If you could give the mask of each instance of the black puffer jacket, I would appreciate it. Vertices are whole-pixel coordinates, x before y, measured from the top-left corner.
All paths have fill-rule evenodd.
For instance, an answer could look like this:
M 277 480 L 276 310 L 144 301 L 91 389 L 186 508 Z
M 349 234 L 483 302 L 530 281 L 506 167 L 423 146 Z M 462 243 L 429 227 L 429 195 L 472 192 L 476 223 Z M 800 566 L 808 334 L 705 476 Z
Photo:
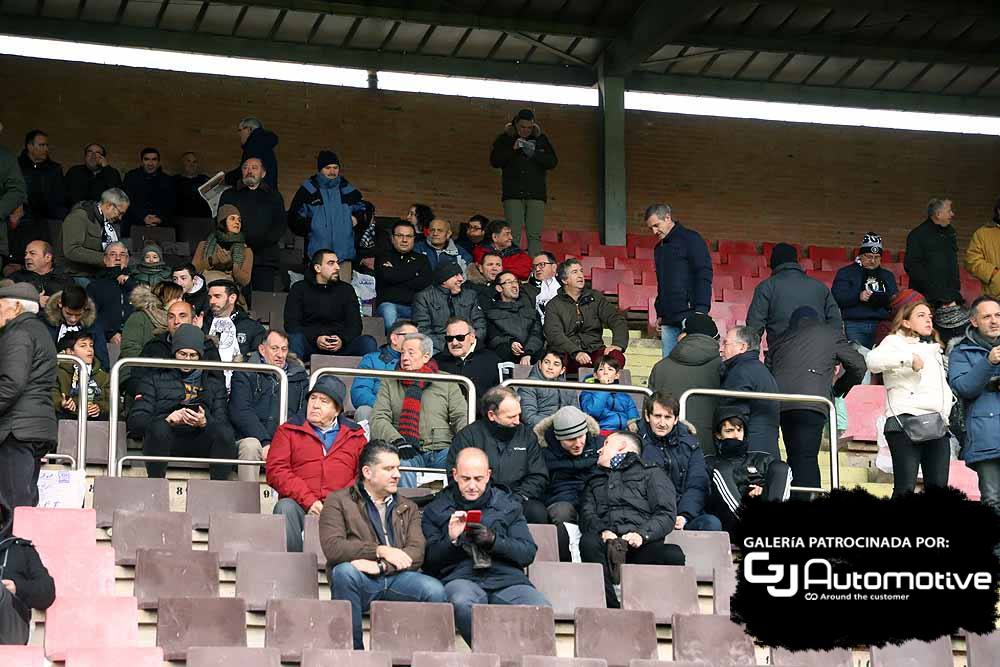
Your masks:
M 904 268 L 909 277 L 909 287 L 925 296 L 928 301 L 934 304 L 950 302 L 961 292 L 961 283 L 957 252 L 957 234 L 955 228 L 951 225 L 943 227 L 927 219 L 908 234 L 904 262 Z
M 11 433 L 19 440 L 29 442 L 55 443 L 57 439 L 57 424 L 51 396 L 52 388 L 56 386 L 56 353 L 55 344 L 42 319 L 32 313 L 25 312 L 8 322 L 0 330 L 0 420 L 0 447 Z
M 657 464 L 643 461 L 634 452 L 629 452 L 620 467 L 614 470 L 598 467 L 585 486 L 580 503 L 581 531 L 590 534 L 610 530 L 620 536 L 630 532 L 641 534 L 644 543 L 662 541 L 673 529 L 677 514 L 675 489 L 665 471 Z
M 33 163 L 27 154 L 27 149 L 23 149 L 17 160 L 27 187 L 27 206 L 33 220 L 42 221 L 47 219 L 62 220 L 68 212 L 63 174 L 61 165 L 48 158 L 42 162 L 37 164 Z
M 558 159 L 548 138 L 537 125 L 533 129 L 532 133 L 528 140 L 535 142 L 535 151 L 530 158 L 523 149 L 514 149 L 518 136 L 513 124 L 508 123 L 503 131 L 494 141 L 490 155 L 490 163 L 492 167 L 502 170 L 502 199 L 522 199 L 547 200 L 546 172 L 556 167 Z
M 471 324 L 479 341 L 485 344 L 487 332 L 485 315 L 480 305 L 477 292 L 470 287 L 463 287 L 458 295 L 453 295 L 445 288 L 439 285 L 432 285 L 418 292 L 414 297 L 412 318 L 419 331 L 432 339 L 435 354 L 445 350 L 445 338 L 446 323 L 450 317 L 461 317 Z
M 597 465 L 598 452 L 604 441 L 604 437 L 600 435 L 600 427 L 592 416 L 586 415 L 587 433 L 583 451 L 577 456 L 573 456 L 556 440 L 553 424 L 555 416 L 551 415 L 541 421 L 534 427 L 534 431 L 542 447 L 543 456 L 550 475 L 548 490 L 544 502 L 545 506 L 558 502 L 569 502 L 576 506 L 588 478 L 598 470 Z
M 517 498 L 544 500 L 549 478 L 548 471 L 535 433 L 527 426 L 520 424 L 509 442 L 503 442 L 495 435 L 495 424 L 487 419 L 479 419 L 457 433 L 448 454 L 446 468 L 450 469 L 454 467 L 458 453 L 465 448 L 474 447 L 484 450 L 488 457 L 494 483 L 510 488 Z
M 302 333 L 314 345 L 320 335 L 335 335 L 340 337 L 345 346 L 361 335 L 363 329 L 360 308 L 357 294 L 351 284 L 339 280 L 322 285 L 316 283 L 316 273 L 311 271 L 306 274 L 304 279 L 291 286 L 284 310 L 284 320 L 287 331 L 291 333 Z
M 421 253 L 413 251 L 402 255 L 393 248 L 390 252 L 376 256 L 374 274 L 376 281 L 376 305 L 386 302 L 411 306 L 417 293 L 430 285 L 432 281 L 432 273 L 428 258 Z
M 746 439 L 751 449 L 767 452 L 779 457 L 777 442 L 780 423 L 780 408 L 778 402 L 752 399 L 719 398 L 720 409 L 737 409 L 748 416 Z M 721 369 L 722 379 L 721 388 L 727 390 L 772 393 L 779 393 L 779 386 L 768 369 L 760 362 L 758 350 L 748 350 L 723 362 Z
M 44 610 L 51 606 L 55 599 L 56 594 L 54 580 L 41 560 L 37 551 L 30 541 L 14 537 L 9 537 L 0 542 L 0 579 L 8 579 L 13 581 L 17 592 L 14 597 L 14 608 L 26 623 L 30 621 L 32 609 Z
M 136 381 L 135 401 L 128 415 L 127 422 L 128 433 L 142 436 L 153 421 L 164 419 L 184 403 L 187 395 L 181 370 L 174 368 L 154 369 L 154 373 Z M 226 385 L 216 374 L 202 372 L 201 378 L 197 385 L 201 389 L 196 400 L 204 406 L 207 421 L 211 423 L 215 422 L 231 433 L 232 429 L 228 417 Z
M 493 299 L 486 313 L 488 346 L 496 352 L 501 361 L 510 362 L 519 362 L 521 357 L 515 357 L 511 350 L 511 344 L 516 341 L 522 344 L 525 354 L 531 357 L 532 362 L 538 362 L 545 343 L 543 336 L 541 321 L 533 301 L 522 293 L 516 301 L 505 302 L 497 298 Z

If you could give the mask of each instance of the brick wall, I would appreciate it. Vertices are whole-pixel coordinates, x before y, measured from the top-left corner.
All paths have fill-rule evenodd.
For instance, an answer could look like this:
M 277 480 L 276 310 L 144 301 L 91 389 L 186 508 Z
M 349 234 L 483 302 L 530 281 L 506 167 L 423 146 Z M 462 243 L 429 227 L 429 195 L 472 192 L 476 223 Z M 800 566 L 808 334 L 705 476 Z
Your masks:
M 384 214 L 400 214 L 415 200 L 431 204 L 439 214 L 456 222 L 475 212 L 500 217 L 499 174 L 487 164 L 491 141 L 520 104 L 514 102 L 363 90 L 0 56 L 0 89 L 7 92 L 0 120 L 5 126 L 0 143 L 19 152 L 24 131 L 38 126 L 49 132 L 54 158 L 67 167 L 81 161 L 82 145 L 94 140 L 108 145 L 111 162 L 123 171 L 136 165 L 141 146 L 159 146 L 168 172 L 176 170 L 182 152 L 195 149 L 208 173 L 233 167 L 240 156 L 235 122 L 244 115 L 257 115 L 279 135 L 280 184 L 287 203 L 298 185 L 315 170 L 315 153 L 324 147 L 338 151 L 347 175 Z M 678 216 L 710 238 L 777 240 L 823 244 L 854 244 L 867 230 L 881 231 L 890 247 L 900 247 L 908 229 L 921 219 L 928 196 L 945 193 L 955 199 L 956 225 L 964 241 L 987 216 L 1000 188 L 999 138 L 667 115 L 649 112 L 628 112 L 626 123 L 629 227 L 641 230 L 641 210 L 654 200 L 672 203 Z M 598 229 L 599 120 L 596 109 L 532 103 L 561 160 L 550 176 L 548 220 L 559 228 Z

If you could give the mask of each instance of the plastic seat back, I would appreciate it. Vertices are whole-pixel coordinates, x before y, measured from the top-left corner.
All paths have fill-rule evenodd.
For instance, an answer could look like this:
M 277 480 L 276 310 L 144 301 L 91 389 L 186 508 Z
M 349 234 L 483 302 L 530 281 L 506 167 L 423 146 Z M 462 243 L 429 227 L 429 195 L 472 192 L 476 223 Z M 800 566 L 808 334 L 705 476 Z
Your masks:
M 238 664 L 242 667 L 281 667 L 281 657 L 278 649 L 237 647 L 193 647 L 188 652 L 186 663 L 187 667 L 227 667 Z
M 533 584 L 549 601 L 553 606 L 554 617 L 558 620 L 573 620 L 577 607 L 606 607 L 604 591 L 603 571 L 601 565 L 596 563 L 568 563 L 540 561 L 536 558 L 535 562 L 529 567 L 529 577 Z
M 654 613 L 646 611 L 594 608 L 577 608 L 575 616 L 575 655 L 579 657 L 604 658 L 610 667 L 627 667 L 630 660 L 637 658 L 653 659 L 657 657 L 657 639 Z
M 646 610 L 653 612 L 657 623 L 669 623 L 674 614 L 690 614 L 699 613 L 697 583 L 694 568 L 686 566 L 644 565 L 626 564 L 621 567 L 621 600 L 623 609 Z
M 192 530 L 191 517 L 187 513 L 170 512 L 129 511 L 119 509 L 114 512 L 112 535 L 115 563 L 119 565 L 136 565 L 136 552 L 140 549 L 166 549 L 174 551 L 184 551 L 192 549 Z
M 269 599 L 266 606 L 265 627 L 265 646 L 280 649 L 282 660 L 296 662 L 312 649 L 349 650 L 353 649 L 352 628 L 352 614 L 350 603 L 344 600 L 292 599 Z
M 113 515 L 115 510 L 120 509 L 135 511 L 169 512 L 169 483 L 167 479 L 154 479 L 142 477 L 116 477 L 98 476 L 94 478 L 93 505 L 96 512 L 96 524 L 99 529 L 113 526 Z
M 200 530 L 209 529 L 210 513 L 233 513 L 260 514 L 260 487 L 257 482 L 225 481 L 198 479 L 190 479 L 187 483 L 187 502 L 186 511 L 191 514 L 193 527 Z
M 317 558 L 318 570 L 326 570 L 327 560 L 322 548 L 319 537 L 318 520 L 318 516 L 306 514 L 304 525 L 304 542 L 303 551 L 307 553 L 314 553 Z
M 871 647 L 871 667 L 950 667 L 954 664 L 950 637 L 943 636 L 932 642 L 912 640 L 899 645 L 887 644 L 881 648 Z
M 666 542 L 680 546 L 685 554 L 687 563 L 694 567 L 697 580 L 701 582 L 709 582 L 713 581 L 714 570 L 718 568 L 733 568 L 733 563 L 729 534 L 721 531 L 673 531 L 666 537 Z
M 851 667 L 853 663 L 851 650 L 846 648 L 829 651 L 791 651 L 774 647 L 771 651 L 772 664 L 778 667 Z
M 735 594 L 737 583 L 736 568 L 731 566 L 729 567 L 715 568 L 713 576 L 713 613 L 726 616 L 730 616 L 731 596 Z
M 43 647 L 37 646 L 0 645 L 0 664 L 10 667 L 47 667 Z
M 137 552 L 134 589 L 141 609 L 157 609 L 160 598 L 176 598 L 185 597 L 206 598 L 219 597 L 218 560 L 217 554 L 206 551 L 154 549 L 139 549 Z
M 164 659 L 162 650 L 158 647 L 133 647 L 131 648 L 79 649 L 69 649 L 66 653 L 65 667 L 107 667 L 111 665 L 119 665 L 130 667 L 161 667 Z M 8 667 L 16 667 L 14 664 Z
M 46 552 L 44 564 L 54 581 L 57 595 L 70 597 L 87 596 L 115 596 L 115 561 L 113 549 L 105 544 L 93 547 L 75 548 L 61 550 L 51 549 Z
M 45 508 L 19 506 L 14 508 L 13 534 L 22 539 L 30 540 L 39 551 L 60 550 L 68 548 L 91 547 L 96 545 L 96 514 L 93 509 Z
M 319 587 L 316 575 L 316 566 L 315 555 L 311 553 L 297 553 L 245 551 L 238 553 L 236 568 L 236 596 L 244 599 L 250 611 L 264 611 L 270 599 L 301 599 L 316 600 L 319 596 Z
M 564 657 L 544 656 L 524 655 L 521 664 L 522 667 L 607 667 L 607 661 L 603 659 L 593 658 L 576 658 Z
M 885 413 L 886 403 L 886 388 L 882 385 L 859 384 L 853 387 L 845 398 L 845 402 L 848 414 L 848 429 L 843 435 L 859 441 L 872 442 L 877 442 L 877 427 L 876 422 L 879 416 Z
M 968 667 L 997 667 L 1000 663 L 1000 631 L 995 631 L 987 635 L 968 633 L 966 639 Z
M 253 551 L 272 552 L 282 552 L 286 551 L 285 522 L 283 516 L 272 514 L 222 513 L 211 512 L 209 522 L 209 550 L 218 554 L 220 567 L 235 567 L 238 553 Z
M 753 642 L 740 626 L 732 622 L 729 617 L 717 615 L 676 615 L 672 621 L 674 659 L 698 662 L 706 662 L 724 667 L 756 664 Z
M 362 318 L 362 334 L 373 336 L 380 346 L 386 344 L 386 340 L 384 320 L 381 316 L 371 317 L 366 316 Z
M 411 667 L 500 667 L 501 663 L 500 656 L 495 654 L 471 653 L 434 652 L 418 651 L 413 654 Z
M 86 430 L 86 453 L 85 460 L 87 464 L 107 465 L 108 457 L 109 425 L 108 421 L 94 421 L 88 420 Z M 78 452 L 78 440 L 77 419 L 59 419 L 57 439 L 58 437 L 57 453 L 71 455 L 76 458 Z M 126 449 L 126 433 L 125 422 L 119 422 L 119 427 L 117 433 L 117 451 L 119 458 L 125 455 Z M 111 345 L 109 344 L 109 356 L 111 353 Z
M 549 607 L 516 605 L 477 605 L 472 606 L 472 633 L 473 641 L 472 650 L 477 653 L 498 654 L 504 667 L 519 667 L 521 656 L 527 654 L 556 656 L 555 627 L 553 609 Z
M 375 601 L 371 603 L 370 612 L 371 623 L 370 646 L 372 650 L 386 651 L 391 653 L 393 664 L 409 664 L 414 651 L 450 652 L 455 650 L 455 630 L 453 609 L 450 603 L 400 602 Z
M 620 270 L 595 267 L 592 276 L 592 289 L 605 294 L 619 294 L 620 285 L 634 285 L 634 272 L 631 270 Z
M 139 646 L 138 611 L 135 597 L 74 597 L 58 596 L 46 613 L 44 644 L 45 654 L 50 660 L 59 661 L 64 660 L 66 651 L 71 648 L 114 648 Z
M 383 651 L 347 650 L 334 650 L 310 649 L 303 652 L 301 667 L 338 667 L 342 665 L 353 667 L 392 667 L 391 654 Z
M 163 650 L 165 659 L 169 661 L 185 660 L 190 647 L 231 646 L 246 647 L 246 607 L 244 601 L 238 598 L 211 598 L 181 597 L 177 598 L 165 598 L 160 601 L 157 617 L 156 642 Z
M 558 538 L 556 526 L 549 524 L 529 524 L 528 527 L 534 541 L 538 548 L 535 557 L 534 562 L 552 561 L 559 562 Z

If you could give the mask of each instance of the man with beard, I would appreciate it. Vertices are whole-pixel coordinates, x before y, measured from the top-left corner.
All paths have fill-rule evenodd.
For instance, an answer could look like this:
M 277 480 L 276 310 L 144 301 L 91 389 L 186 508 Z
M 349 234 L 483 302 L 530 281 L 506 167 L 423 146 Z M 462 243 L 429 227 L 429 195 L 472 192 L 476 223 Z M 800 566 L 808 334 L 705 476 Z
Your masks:
M 219 206 L 234 205 L 241 215 L 242 230 L 247 246 L 253 250 L 254 260 L 251 277 L 251 290 L 274 291 L 280 260 L 279 242 L 287 230 L 287 219 L 281 194 L 266 182 L 267 172 L 261 159 L 253 157 L 245 160 L 242 167 L 242 180 L 232 189 L 226 190 L 220 197 Z
M 225 280 L 217 280 L 208 284 L 208 310 L 203 319 L 202 329 L 205 334 L 215 337 L 218 341 L 220 357 L 224 362 L 246 359 L 252 351 L 256 350 L 266 334 L 264 326 L 250 317 L 248 313 L 237 305 L 239 293 L 236 284 Z

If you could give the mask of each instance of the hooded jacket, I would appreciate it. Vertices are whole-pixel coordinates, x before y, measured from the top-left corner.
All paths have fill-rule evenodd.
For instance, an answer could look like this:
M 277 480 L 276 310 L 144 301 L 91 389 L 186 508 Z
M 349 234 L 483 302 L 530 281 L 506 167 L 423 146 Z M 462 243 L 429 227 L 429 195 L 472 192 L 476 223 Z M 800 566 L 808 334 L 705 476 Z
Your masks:
M 329 249 L 334 251 L 341 262 L 350 261 L 355 258 L 355 241 L 352 214 L 364 213 L 363 194 L 342 176 L 330 179 L 318 172 L 304 182 L 297 191 L 288 210 L 287 218 L 289 227 L 294 233 L 305 237 L 305 254 L 309 259 L 319 249 Z
M 390 252 L 376 256 L 374 274 L 377 286 L 376 297 L 376 306 L 386 302 L 404 305 L 412 305 L 416 294 L 432 284 L 433 277 L 427 257 L 423 254 L 412 251 L 403 255 L 393 248 Z
M 990 351 L 968 333 L 954 347 L 949 356 L 948 377 L 951 388 L 965 402 L 967 438 L 961 457 L 969 464 L 990 460 L 1000 459 L 1000 379 L 1000 366 L 991 364 L 988 357 Z M 969 332 L 975 329 L 970 325 Z
M 79 410 L 81 389 L 78 385 L 74 393 L 73 383 L 77 370 L 76 364 L 64 362 L 57 365 L 57 383 L 52 392 L 53 404 L 59 419 L 77 419 L 77 413 L 69 413 L 62 410 L 61 406 L 63 397 L 73 398 Z M 95 401 L 101 411 L 97 418 L 88 416 L 88 420 L 107 421 L 109 412 L 109 402 L 110 380 L 108 372 L 101 366 L 99 361 L 95 358 L 90 370 L 92 382 L 96 383 L 98 394 Z
M 579 456 L 573 456 L 565 450 L 555 436 L 553 425 L 555 415 L 551 415 L 537 423 L 533 430 L 541 447 L 544 460 L 549 473 L 549 482 L 543 503 L 547 506 L 557 502 L 567 502 L 577 505 L 585 484 L 591 475 L 597 472 L 597 464 L 598 452 L 604 441 L 604 437 L 600 435 L 600 428 L 594 417 L 586 416 L 587 432 L 584 448 Z
M 136 391 L 135 400 L 127 418 L 128 433 L 140 437 L 145 435 L 147 428 L 155 421 L 164 419 L 186 401 L 187 395 L 183 372 L 177 368 L 160 368 L 136 381 Z M 219 427 L 227 440 L 232 441 L 232 430 L 228 418 L 226 385 L 216 374 L 203 372 L 199 381 L 200 390 L 198 401 L 204 408 L 207 424 L 214 424 Z
M 431 382 L 422 392 L 419 425 L 420 438 L 423 450 L 434 451 L 446 449 L 450 446 L 455 435 L 468 424 L 468 402 L 457 382 Z M 386 380 L 381 382 L 370 418 L 371 438 L 394 442 L 402 437 L 397 429 L 404 399 L 404 388 L 400 380 Z
M 242 147 L 242 153 L 240 163 L 234 170 L 226 173 L 226 183 L 235 186 L 241 182 L 242 174 L 242 166 L 249 158 L 256 158 L 260 160 L 266 172 L 263 181 L 273 190 L 278 191 L 278 166 L 275 153 L 275 149 L 279 142 L 278 136 L 273 132 L 262 127 L 253 129 Z
M 421 238 L 416 243 L 414 247 L 414 251 L 425 255 L 428 259 L 431 269 L 435 269 L 440 262 L 445 261 L 449 261 L 457 263 L 465 275 L 469 265 L 473 262 L 471 253 L 464 248 L 459 247 L 453 239 L 449 239 L 444 249 L 439 250 L 431 246 L 426 238 Z
M 544 332 L 549 348 L 572 357 L 579 352 L 591 353 L 604 346 L 603 329 L 606 327 L 612 330 L 612 344 L 619 347 L 624 351 L 628 346 L 629 340 L 627 321 L 623 313 L 618 309 L 600 293 L 584 287 L 577 301 L 571 298 L 563 288 L 547 303 Z
M 935 305 L 952 301 L 952 294 L 961 294 L 961 284 L 957 254 L 958 247 L 956 230 L 951 224 L 943 227 L 927 219 L 908 233 L 903 267 L 909 277 L 909 288 L 921 293 L 931 303 Z
M 467 447 L 475 447 L 484 451 L 488 456 L 493 481 L 509 489 L 517 498 L 544 501 L 549 479 L 548 472 L 536 435 L 530 428 L 523 424 L 517 425 L 509 442 L 497 438 L 495 422 L 482 418 L 464 428 L 456 435 L 448 453 L 446 466 L 449 470 L 454 468 L 458 453 Z
M 641 458 L 645 461 L 662 466 L 669 476 L 677 495 L 677 514 L 686 517 L 689 521 L 705 513 L 706 504 L 709 491 L 709 482 L 703 451 L 689 424 L 679 420 L 666 438 L 658 438 L 653 432 L 646 420 L 642 417 L 637 423 L 637 433 L 643 441 L 643 448 Z
M 777 442 L 780 423 L 780 407 L 778 402 L 752 399 L 720 398 L 718 403 L 721 409 L 737 409 L 749 416 L 745 439 L 753 450 L 767 452 L 779 457 Z M 722 362 L 720 369 L 722 376 L 721 388 L 727 390 L 772 393 L 779 393 L 779 387 L 771 373 L 759 359 L 759 350 L 753 349 L 734 356 Z
M 144 218 L 148 215 L 157 215 L 161 220 L 161 226 L 169 226 L 172 219 L 176 200 L 172 179 L 159 168 L 152 174 L 147 173 L 143 168 L 139 167 L 128 172 L 124 179 L 123 188 L 129 197 L 130 203 L 122 221 L 122 236 L 129 239 L 132 226 L 145 226 Z
M 104 221 L 97 202 L 85 201 L 75 205 L 63 222 L 62 229 L 63 250 L 68 274 L 73 276 L 91 277 L 104 270 L 104 247 L 103 243 Z
M 836 329 L 843 329 L 841 312 L 829 288 L 822 282 L 805 274 L 798 262 L 785 262 L 774 267 L 771 276 L 756 287 L 748 309 L 747 322 L 752 340 L 759 341 L 765 329 L 770 343 L 786 330 L 792 313 L 800 307 L 807 306 L 813 308 L 827 324 Z
M 54 444 L 57 440 L 57 424 L 50 393 L 56 382 L 56 349 L 43 321 L 33 313 L 24 312 L 6 323 L 0 330 L 0 400 L 0 447 L 10 434 L 21 441 Z M 37 452 L 41 455 L 47 452 Z
M 629 421 L 639 418 L 638 408 L 629 393 L 604 391 L 580 391 L 580 408 L 587 414 L 597 419 L 603 431 L 612 431 L 626 428 Z M 597 385 L 596 377 L 592 376 L 584 382 Z M 618 384 L 617 380 L 614 384 Z
M 552 415 L 562 407 L 567 406 L 578 407 L 577 391 L 570 389 L 558 389 L 525 386 L 515 389 L 521 398 L 521 422 L 534 429 L 543 419 Z M 532 366 L 527 379 L 536 380 L 546 380 L 537 363 Z M 556 380 L 565 382 L 565 372 Z
M 105 369 L 110 367 L 108 352 L 103 327 L 97 325 L 97 310 L 93 300 L 88 297 L 79 323 L 81 330 L 93 335 L 95 355 Z M 61 311 L 62 291 L 51 296 L 44 309 L 44 321 L 54 344 L 58 342 L 60 329 L 65 322 Z
M 445 288 L 440 285 L 431 285 L 416 294 L 413 300 L 413 308 L 412 319 L 418 330 L 431 338 L 435 354 L 446 350 L 445 339 L 446 323 L 450 317 L 461 317 L 471 324 L 478 340 L 485 344 L 487 337 L 486 317 L 479 303 L 478 296 L 475 290 L 463 286 L 458 295 L 453 295 Z
M 313 428 L 307 421 L 298 417 L 292 418 L 277 428 L 268 453 L 266 475 L 268 484 L 283 498 L 292 498 L 306 511 L 317 501 L 324 501 L 333 492 L 351 485 L 356 478 L 360 453 L 367 441 L 363 429 L 342 414 L 338 417 L 339 427 L 336 439 L 328 452 L 324 451 L 323 445 Z
M 720 373 L 721 359 L 719 353 L 719 340 L 705 334 L 688 334 L 679 340 L 668 356 L 663 358 L 653 366 L 648 381 L 648 387 L 654 391 L 664 391 L 678 398 L 690 389 L 719 389 L 721 384 Z M 694 428 L 703 451 L 708 455 L 714 453 L 714 441 L 712 435 L 713 416 L 718 402 L 717 396 L 697 395 L 688 399 L 685 418 Z
M 48 158 L 37 164 L 30 159 L 25 148 L 18 157 L 18 162 L 26 187 L 28 208 L 33 219 L 40 222 L 48 219 L 57 220 L 63 219 L 67 212 L 65 188 L 62 168 L 60 164 Z
M 98 314 L 98 318 L 107 339 L 122 332 L 124 325 L 133 311 L 133 307 L 130 297 L 137 284 L 129 278 L 124 284 L 118 283 L 118 277 L 123 274 L 127 275 L 127 271 L 116 267 L 103 269 L 86 287 L 87 294 L 94 301 Z
M 580 501 L 580 528 L 584 534 L 598 534 L 604 530 L 610 530 L 619 535 L 635 532 L 642 536 L 644 543 L 661 542 L 673 529 L 677 517 L 676 492 L 670 479 L 661 466 L 642 459 L 633 452 L 627 452 L 626 458 L 618 469 L 609 469 L 598 466 L 587 482 Z
M 485 313 L 487 329 L 485 340 L 502 361 L 518 363 L 520 359 L 513 354 L 511 347 L 512 342 L 520 342 L 526 355 L 534 362 L 539 361 L 545 344 L 540 319 L 532 301 L 522 293 L 515 301 L 505 302 L 496 295 Z
M 831 291 L 840 309 L 844 320 L 870 320 L 881 321 L 891 317 L 890 303 L 898 291 L 894 274 L 880 267 L 870 271 L 854 262 L 838 270 L 832 286 Z M 872 295 L 866 303 L 860 300 L 860 293 L 867 287 L 871 287 Z
M 254 353 L 267 335 L 267 331 L 261 323 L 251 318 L 249 313 L 236 305 L 229 317 L 235 325 L 236 335 L 241 357 L 245 359 Z M 212 326 L 216 318 L 209 310 L 204 313 L 202 329 L 206 336 L 211 332 Z
M 295 283 L 290 289 L 284 308 L 284 321 L 287 332 L 303 334 L 311 344 L 315 345 L 317 338 L 322 335 L 335 335 L 340 337 L 345 346 L 362 334 L 362 323 L 360 305 L 357 294 L 351 284 L 340 280 L 329 282 L 324 285 L 317 283 L 315 271 L 308 271 L 303 280 Z
M 134 310 L 123 325 L 120 353 L 120 358 L 140 357 L 144 347 L 153 337 L 166 331 L 167 312 L 164 306 L 157 296 L 146 286 L 138 286 L 131 292 L 130 303 Z M 129 368 L 123 369 L 124 377 L 128 377 Z
M 519 199 L 547 200 L 546 172 L 557 167 L 558 159 L 548 138 L 536 123 L 528 140 L 535 142 L 535 152 L 530 156 L 522 149 L 514 149 L 518 136 L 514 123 L 508 123 L 493 143 L 490 155 L 490 164 L 493 168 L 502 170 L 502 200 Z
M 374 406 L 381 384 L 381 378 L 369 377 L 356 377 L 351 385 L 351 401 L 355 408 L 363 406 Z M 364 355 L 359 364 L 358 368 L 362 369 L 385 370 L 397 370 L 401 353 L 394 351 L 389 345 L 383 345 L 377 350 Z
M 968 245 L 965 256 L 965 267 L 972 275 L 980 281 L 984 294 L 995 298 L 1000 296 L 1000 223 L 995 221 L 981 227 L 975 231 Z
M 270 443 L 278 426 L 279 418 L 279 391 L 280 383 L 277 376 L 272 373 L 237 371 L 232 376 L 228 410 L 236 439 L 255 438 L 265 445 Z M 300 360 L 290 352 L 287 357 L 285 370 L 288 380 L 288 391 L 287 418 L 304 418 L 308 391 L 309 376 Z M 256 351 L 249 356 L 248 362 L 258 364 L 265 363 Z
M 471 502 L 464 499 L 456 484 L 451 484 L 438 494 L 433 501 L 424 508 L 421 525 L 427 542 L 423 570 L 443 583 L 461 579 L 471 581 L 489 592 L 517 585 L 532 585 L 524 571 L 535 559 L 537 547 L 529 530 L 520 502 L 507 491 L 491 481 L 480 498 Z M 452 543 L 448 531 L 448 523 L 455 510 L 481 509 L 482 513 L 481 523 L 494 532 L 496 539 L 490 554 L 492 563 L 488 569 L 474 569 L 471 555 L 463 548 L 464 540 L 460 535 L 458 546 Z
M 222 193 L 219 203 L 220 206 L 228 204 L 236 206 L 240 212 L 242 227 L 241 232 L 249 248 L 253 250 L 253 266 L 274 268 L 278 267 L 280 258 L 279 242 L 284 235 L 287 228 L 287 220 L 282 195 L 269 184 L 270 179 L 266 178 L 257 188 L 252 189 L 241 182 L 234 187 Z
M 0 563 L 6 561 L 6 565 L 0 567 L 0 579 L 8 579 L 14 582 L 17 592 L 13 597 L 15 610 L 26 623 L 30 622 L 32 609 L 45 610 L 53 604 L 56 595 L 55 582 L 42 561 L 34 545 L 28 540 L 15 537 L 8 537 L 0 542 Z
M 713 269 L 707 245 L 699 233 L 676 222 L 670 232 L 655 246 L 654 255 L 658 286 L 658 294 L 655 304 L 657 315 L 665 325 L 679 326 L 684 319 L 695 312 L 708 313 L 712 303 L 712 289 Z
M 99 168 L 96 172 L 92 172 L 85 164 L 78 164 L 67 170 L 64 181 L 67 195 L 67 203 L 72 206 L 82 201 L 99 201 L 103 192 L 112 188 L 122 188 L 122 179 L 117 169 L 109 165 Z

